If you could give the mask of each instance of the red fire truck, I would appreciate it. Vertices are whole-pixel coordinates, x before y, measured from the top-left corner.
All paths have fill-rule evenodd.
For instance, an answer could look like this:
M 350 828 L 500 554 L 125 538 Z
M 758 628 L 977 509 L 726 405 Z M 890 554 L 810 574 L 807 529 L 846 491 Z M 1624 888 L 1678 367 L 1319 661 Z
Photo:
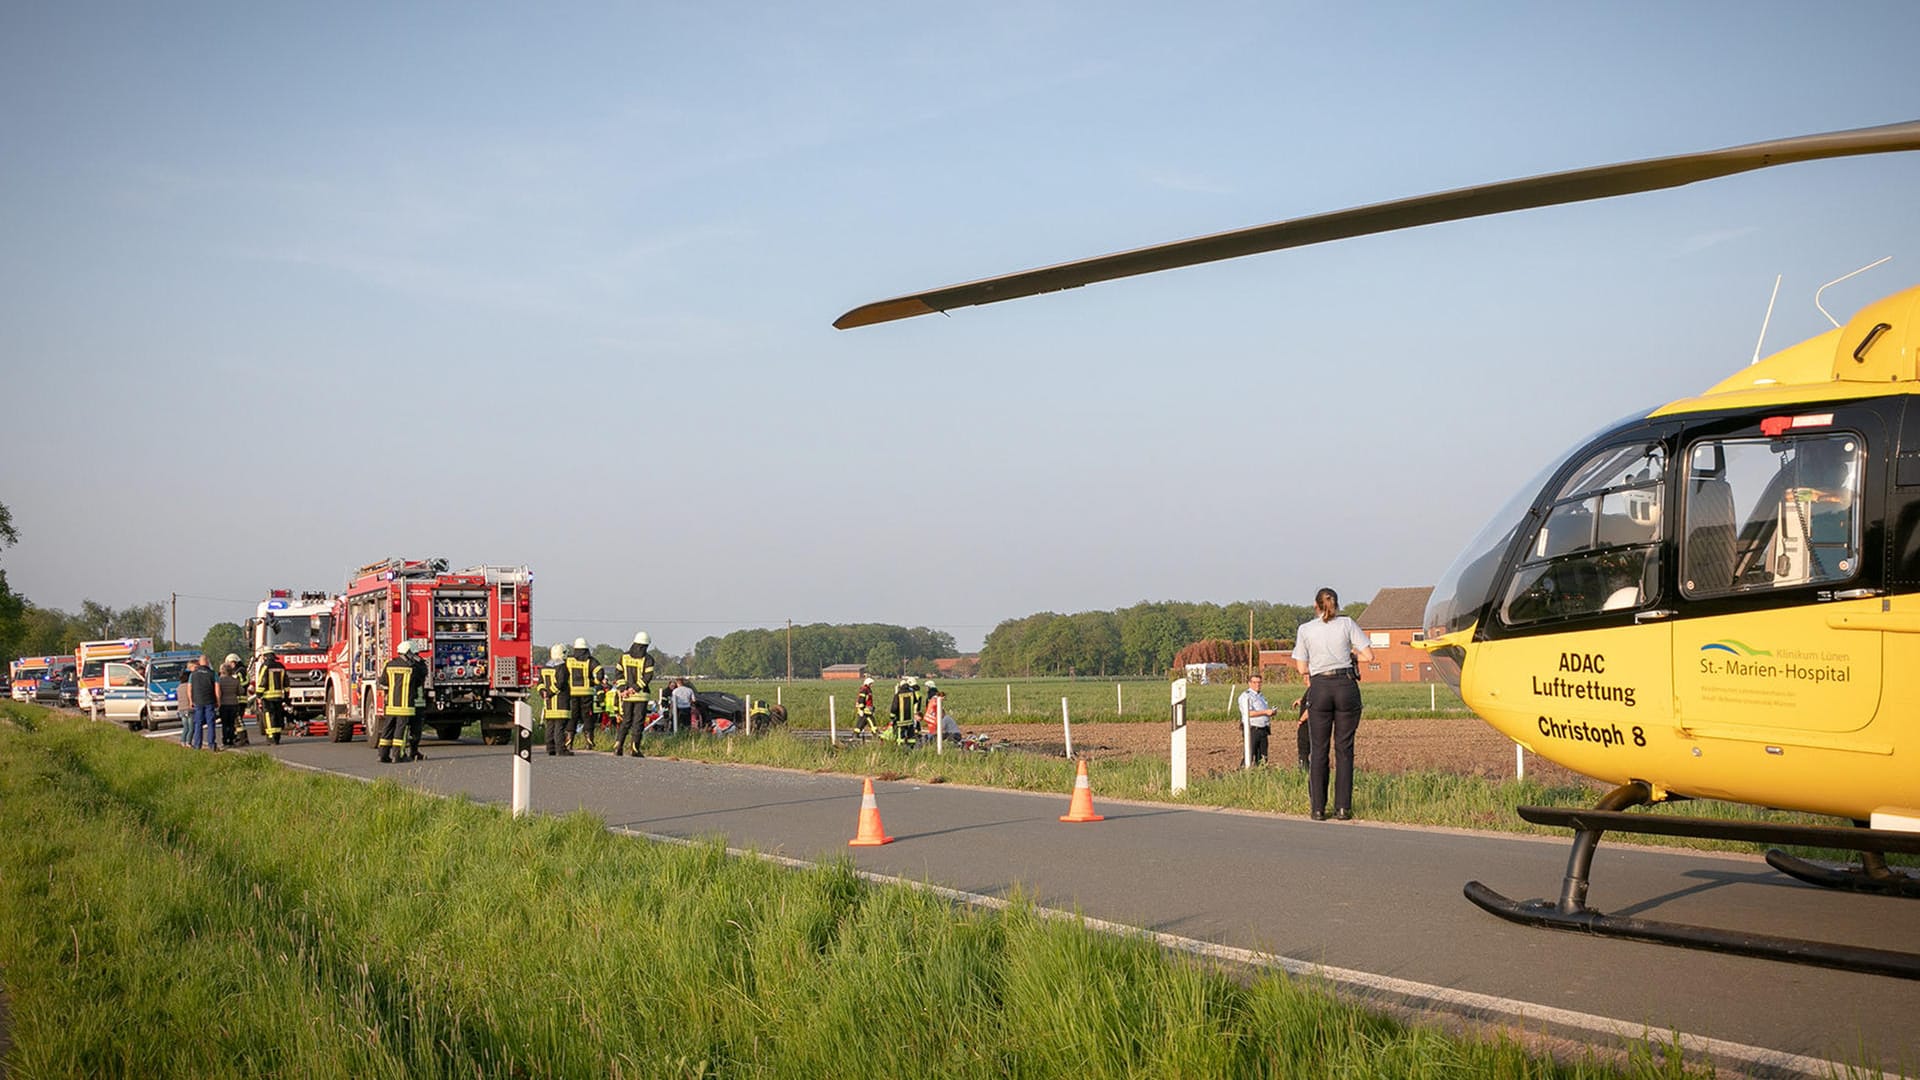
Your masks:
M 328 678 L 337 650 L 334 646 L 337 599 L 322 591 L 297 592 L 275 587 L 259 605 L 245 627 L 251 658 L 250 680 L 257 686 L 259 665 L 268 651 L 275 652 L 288 673 L 286 707 L 289 729 L 305 734 L 326 733 L 330 711 L 325 709 Z
M 512 703 L 527 696 L 533 677 L 529 568 L 485 565 L 450 572 L 444 559 L 418 560 L 387 559 L 361 567 L 337 602 L 336 646 L 329 674 L 326 714 L 334 741 L 349 741 L 357 729 L 376 732 L 383 705 L 380 672 L 404 641 L 413 641 L 428 666 L 424 723 L 444 739 L 456 739 L 467 722 L 479 722 L 485 743 L 504 743 L 512 728 Z

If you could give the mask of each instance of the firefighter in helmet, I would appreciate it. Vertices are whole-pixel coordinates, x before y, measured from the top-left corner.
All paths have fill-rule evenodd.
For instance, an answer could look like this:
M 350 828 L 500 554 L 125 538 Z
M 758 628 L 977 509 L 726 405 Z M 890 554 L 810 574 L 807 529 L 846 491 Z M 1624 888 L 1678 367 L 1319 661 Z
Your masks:
M 593 657 L 584 637 L 575 638 L 572 652 L 564 660 L 571 714 L 571 719 L 567 733 L 567 746 L 571 749 L 575 732 L 584 732 L 591 747 L 594 722 L 594 690 L 602 666 Z
M 550 647 L 548 662 L 541 668 L 539 686 L 544 705 L 542 713 L 546 736 L 547 755 L 571 755 L 573 750 L 562 740 L 562 733 L 571 720 L 564 646 L 557 643 Z
M 873 687 L 873 680 L 870 676 L 864 678 L 856 697 L 856 734 L 863 738 L 873 733 L 875 707 Z
M 921 708 L 922 701 L 915 676 L 908 675 L 902 677 L 896 688 L 890 707 L 890 730 L 883 736 L 910 746 L 914 740 L 914 732 Z
M 615 732 L 617 757 L 624 755 L 628 734 L 632 734 L 633 756 L 642 757 L 641 744 L 646 724 L 651 682 L 655 671 L 655 660 L 650 654 L 650 637 L 646 631 L 635 633 L 632 646 L 620 657 L 620 680 L 617 688 L 620 718 Z
M 400 642 L 394 657 L 382 668 L 381 678 L 384 695 L 383 720 L 378 746 L 378 760 L 384 763 L 397 759 L 402 762 L 422 760 L 418 749 L 424 719 L 420 713 L 428 674 L 425 663 L 418 657 L 415 644 L 411 639 Z
M 277 654 L 270 650 L 262 658 L 258 679 L 258 693 L 262 704 L 260 720 L 263 735 L 272 744 L 280 744 L 285 721 L 285 704 L 287 696 L 288 673 Z

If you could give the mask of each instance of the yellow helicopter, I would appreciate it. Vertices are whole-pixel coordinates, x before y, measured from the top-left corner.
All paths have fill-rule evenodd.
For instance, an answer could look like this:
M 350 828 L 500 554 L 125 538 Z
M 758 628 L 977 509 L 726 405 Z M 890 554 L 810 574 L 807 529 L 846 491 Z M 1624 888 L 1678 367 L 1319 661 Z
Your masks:
M 1920 853 L 1920 285 L 1869 304 L 1843 325 L 1760 360 L 1701 393 L 1625 419 L 1580 442 L 1501 508 L 1439 581 L 1425 616 L 1425 648 L 1474 713 L 1537 755 L 1616 786 L 1593 810 L 1520 807 L 1523 818 L 1576 832 L 1559 898 L 1515 902 L 1475 881 L 1464 892 L 1485 910 L 1518 922 L 1920 979 L 1920 955 L 1607 915 L 1586 905 L 1589 871 L 1599 837 L 1610 829 L 1860 851 L 1859 867 L 1833 867 L 1770 851 L 1768 861 L 1784 873 L 1830 888 L 1920 897 L 1920 880 L 1886 866 L 1885 852 Z M 843 329 L 1066 289 L 1100 281 L 1427 224 L 1655 190 L 1793 162 L 1920 149 L 1920 120 L 1543 175 L 1304 217 L 1045 267 L 865 304 L 833 323 Z M 1634 806 L 1702 797 L 1847 818 L 1853 827 L 1798 826 L 1626 812 Z

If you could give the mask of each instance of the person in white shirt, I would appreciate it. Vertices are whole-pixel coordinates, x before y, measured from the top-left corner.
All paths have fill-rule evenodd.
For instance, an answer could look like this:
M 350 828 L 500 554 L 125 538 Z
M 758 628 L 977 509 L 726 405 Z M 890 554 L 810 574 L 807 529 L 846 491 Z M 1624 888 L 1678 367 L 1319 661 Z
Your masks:
M 1249 766 L 1262 764 L 1266 761 L 1270 732 L 1271 718 L 1276 711 L 1262 695 L 1263 677 L 1257 673 L 1250 677 L 1249 688 L 1239 696 L 1239 707 L 1247 743 Z
M 1354 657 L 1371 662 L 1373 654 L 1368 641 L 1351 618 L 1339 614 L 1338 596 L 1332 588 L 1321 588 L 1315 596 L 1316 619 L 1300 626 L 1292 655 L 1297 669 L 1308 680 L 1307 700 L 1311 746 L 1309 776 L 1310 809 L 1313 820 L 1326 820 L 1330 750 L 1338 759 L 1333 792 L 1333 816 L 1339 820 L 1350 820 L 1354 739 L 1363 706 L 1354 673 Z

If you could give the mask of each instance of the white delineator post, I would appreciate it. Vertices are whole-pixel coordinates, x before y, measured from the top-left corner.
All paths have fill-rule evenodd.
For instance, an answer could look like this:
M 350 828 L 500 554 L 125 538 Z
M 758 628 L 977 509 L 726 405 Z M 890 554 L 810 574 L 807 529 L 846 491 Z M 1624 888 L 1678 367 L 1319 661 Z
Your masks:
M 1251 748 L 1250 719 L 1243 703 L 1239 709 L 1243 730 L 1243 769 L 1251 769 Z
M 1066 757 L 1071 760 L 1073 756 L 1071 737 L 1068 698 L 1063 696 L 1061 700 L 1063 731 L 1065 745 Z
M 836 702 L 834 696 L 830 695 L 829 699 L 830 745 L 837 745 L 837 721 Z
M 516 701 L 513 706 L 514 762 L 513 766 L 511 807 L 512 817 L 522 817 L 529 813 L 532 733 L 532 707 L 525 701 Z
M 1116 693 L 1116 715 L 1124 716 L 1124 702 L 1122 689 L 1122 685 L 1117 681 L 1115 685 Z
M 749 737 L 752 735 L 752 722 L 751 699 L 750 695 L 743 695 L 744 709 L 744 734 Z
M 1516 767 L 1516 779 L 1520 780 L 1524 780 L 1525 773 L 1524 758 L 1524 749 L 1520 744 L 1516 743 L 1515 747 Z
M 1012 711 L 1011 706 L 1011 685 L 1006 683 L 1006 714 L 1010 716 Z
M 1173 681 L 1171 691 L 1172 717 L 1172 728 L 1170 748 L 1171 780 L 1171 792 L 1177 794 L 1187 790 L 1187 782 L 1186 679 Z
M 944 699 L 936 695 L 935 700 L 936 750 L 937 755 L 943 754 L 944 736 Z

